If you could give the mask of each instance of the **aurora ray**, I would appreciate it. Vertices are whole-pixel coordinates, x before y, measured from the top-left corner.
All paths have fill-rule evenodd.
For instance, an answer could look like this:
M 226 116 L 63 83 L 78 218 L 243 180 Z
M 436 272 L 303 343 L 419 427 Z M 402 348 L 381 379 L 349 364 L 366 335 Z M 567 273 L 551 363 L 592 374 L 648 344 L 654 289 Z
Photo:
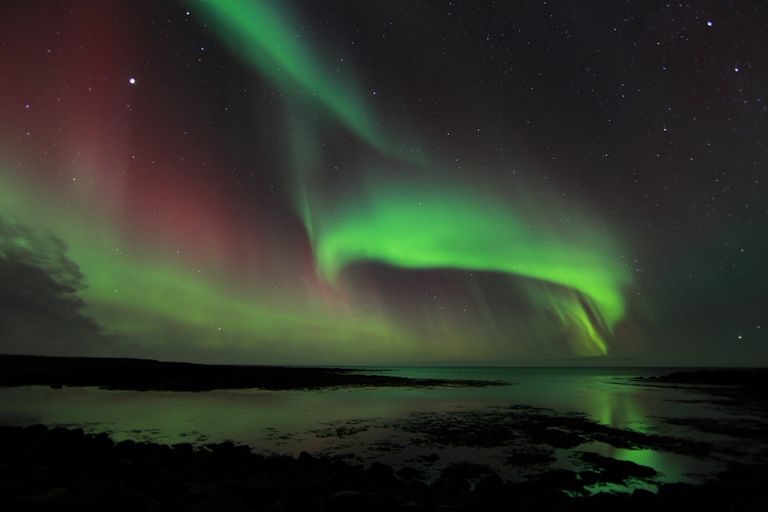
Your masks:
M 79 305 L 81 332 L 110 334 L 102 354 L 258 364 L 681 364 L 764 361 L 765 332 L 762 268 L 765 193 L 761 73 L 762 35 L 733 12 L 691 31 L 690 44 L 631 9 L 610 21 L 600 9 L 552 11 L 549 4 L 498 3 L 316 2 L 301 0 L 160 0 L 152 2 L 65 0 L 42 7 L 34 2 L 0 2 L 0 73 L 13 79 L 0 82 L 0 218 L 21 233 L 41 233 L 84 276 L 66 304 Z M 19 279 L 0 284 L 7 301 L 23 286 Z M 684 44 L 711 49 L 706 60 L 692 59 Z M 13 268 L 23 251 L 4 257 L 4 269 Z M 614 37 L 609 44 L 598 28 L 615 26 Z M 693 96 L 684 77 L 701 76 Z M 36 272 L 54 277 L 42 257 Z M 73 344 L 95 354 L 99 336 L 86 346 Z M 732 52 L 740 54 L 739 71 L 733 70 Z M 736 27 L 750 38 L 731 37 Z M 5 314 L 6 324 L 23 315 Z
M 392 151 L 391 138 L 378 128 L 372 108 L 344 76 L 331 70 L 301 38 L 301 31 L 269 2 L 189 2 L 200 9 L 202 17 L 216 25 L 218 34 L 239 57 L 280 88 L 283 93 L 294 98 L 297 86 L 312 93 L 300 95 L 302 108 L 290 108 L 286 145 L 293 146 L 294 202 L 313 243 L 319 274 L 333 283 L 343 266 L 360 261 L 374 261 L 407 268 L 453 268 L 507 272 L 572 288 L 583 294 L 595 307 L 584 306 L 583 301 L 550 300 L 565 322 L 577 324 L 594 346 L 585 351 L 590 354 L 608 354 L 606 335 L 625 314 L 623 290 L 631 281 L 610 237 L 596 225 L 574 219 L 562 219 L 560 227 L 532 218 L 516 215 L 510 202 L 486 190 L 471 193 L 458 182 L 455 188 L 443 192 L 433 185 L 421 186 L 416 179 L 346 189 L 347 198 L 334 199 L 312 191 L 318 189 L 316 171 L 319 159 L 322 124 L 300 113 L 301 109 L 326 110 L 374 150 L 409 165 L 406 152 Z M 417 174 L 425 169 L 437 169 L 436 163 L 420 158 L 412 164 Z
M 359 86 L 343 64 L 337 60 L 332 64 L 325 58 L 322 49 L 313 47 L 314 42 L 306 39 L 304 32 L 289 21 L 287 7 L 279 2 L 238 0 L 186 0 L 186 4 L 193 10 L 195 15 L 209 22 L 219 37 L 236 56 L 256 69 L 298 105 L 291 110 L 292 114 L 307 116 L 320 115 L 334 119 L 380 151 L 395 154 L 399 153 L 388 134 L 380 128 L 378 117 L 374 115 Z
M 408 268 L 456 268 L 472 270 L 506 272 L 571 288 L 582 293 L 595 307 L 584 307 L 578 299 L 565 302 L 551 295 L 547 305 L 562 311 L 561 318 L 582 324 L 599 353 L 607 354 L 607 344 L 602 333 L 609 332 L 625 313 L 623 290 L 630 282 L 630 277 L 618 254 L 614 242 L 594 225 L 573 216 L 554 227 L 540 218 L 516 214 L 502 199 L 487 191 L 473 192 L 466 188 L 439 192 L 428 186 L 416 191 L 410 182 L 401 186 L 371 188 L 367 196 L 357 195 L 343 205 L 333 208 L 334 215 L 323 215 L 315 227 L 317 234 L 316 251 L 320 273 L 333 283 L 344 266 L 359 261 L 372 261 Z M 588 311 L 593 311 L 594 318 L 589 317 Z

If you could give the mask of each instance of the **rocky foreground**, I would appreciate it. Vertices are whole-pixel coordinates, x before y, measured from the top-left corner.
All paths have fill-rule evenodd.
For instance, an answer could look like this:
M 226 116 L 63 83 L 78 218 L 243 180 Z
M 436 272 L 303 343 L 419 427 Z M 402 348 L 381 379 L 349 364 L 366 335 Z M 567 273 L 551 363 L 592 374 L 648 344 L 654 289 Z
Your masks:
M 115 442 L 106 434 L 89 435 L 81 429 L 35 427 L 0 427 L 0 511 L 219 511 L 446 511 L 550 511 L 567 510 L 602 511 L 768 511 L 768 464 L 730 463 L 728 470 L 701 485 L 659 484 L 656 494 L 641 489 L 630 493 L 603 492 L 592 496 L 586 487 L 639 481 L 654 482 L 656 472 L 651 468 L 586 452 L 578 454 L 583 470 L 546 469 L 526 479 L 505 482 L 491 467 L 459 462 L 445 467 L 435 479 L 410 466 L 396 470 L 378 462 L 365 466 L 303 453 L 298 458 L 253 454 L 249 448 L 228 442 L 196 448 L 190 444 L 167 445 L 129 441 Z M 196 391 L 220 388 L 313 389 L 353 385 L 366 386 L 473 385 L 464 381 L 428 381 L 359 375 L 353 371 L 309 368 L 231 367 L 123 359 L 110 360 L 0 356 L 0 385 L 89 385 L 118 389 Z M 707 458 L 730 448 L 610 428 L 593 422 L 578 414 L 564 414 L 528 406 L 513 406 L 485 411 L 457 411 L 442 415 L 418 415 L 399 426 L 418 441 L 452 447 L 498 447 L 506 456 L 506 464 L 518 468 L 549 463 L 554 448 L 571 448 L 595 441 L 630 449 L 651 449 Z M 719 397 L 720 386 L 727 388 L 729 406 L 764 412 L 764 399 L 754 399 L 765 386 L 765 370 L 743 372 L 674 374 L 665 378 L 637 379 L 640 385 L 694 384 Z M 751 447 L 764 447 L 768 439 L 762 422 L 749 425 L 686 419 L 683 426 L 738 438 Z M 524 452 L 503 452 L 512 439 L 525 441 L 525 446 L 538 447 Z
M 353 386 L 369 387 L 488 386 L 506 384 L 488 381 L 431 379 L 413 379 L 400 377 L 361 374 L 358 370 L 333 368 L 262 366 L 244 366 L 197 364 L 125 358 L 57 357 L 17 355 L 0 355 L 0 386 L 46 385 L 55 387 L 68 386 L 93 386 L 107 389 L 143 391 L 153 390 L 166 391 L 209 391 L 215 389 L 252 389 L 283 390 L 316 389 Z
M 768 478 L 768 467 L 739 466 L 702 485 L 673 484 L 661 486 L 657 495 L 640 489 L 631 494 L 604 494 L 570 497 L 564 490 L 580 486 L 571 472 L 553 471 L 525 483 L 507 483 L 494 473 L 465 475 L 459 470 L 445 471 L 434 483 L 426 484 L 406 468 L 396 472 L 390 467 L 376 462 L 366 468 L 338 460 L 314 457 L 306 452 L 297 457 L 254 455 L 248 447 L 227 442 L 195 450 L 191 444 L 165 445 L 124 441 L 115 444 L 106 434 L 88 435 L 80 429 L 51 428 L 39 425 L 27 427 L 0 427 L 0 509 L 32 511 L 217 511 L 386 511 L 395 510 L 522 511 L 567 510 L 612 511 L 685 510 L 760 511 L 768 509 L 768 497 L 764 489 Z

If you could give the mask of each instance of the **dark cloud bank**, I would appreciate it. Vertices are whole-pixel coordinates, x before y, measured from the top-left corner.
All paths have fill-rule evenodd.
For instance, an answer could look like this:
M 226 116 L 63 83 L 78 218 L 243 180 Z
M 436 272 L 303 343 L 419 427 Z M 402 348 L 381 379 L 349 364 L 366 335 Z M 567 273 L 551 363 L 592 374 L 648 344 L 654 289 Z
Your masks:
M 58 355 L 71 355 L 87 351 L 97 351 L 114 341 L 113 336 L 106 334 L 93 318 L 84 313 L 85 302 L 77 294 L 86 287 L 85 278 L 78 265 L 66 256 L 67 247 L 65 243 L 50 232 L 34 229 L 19 223 L 10 222 L 0 216 L 0 352 L 11 353 Z

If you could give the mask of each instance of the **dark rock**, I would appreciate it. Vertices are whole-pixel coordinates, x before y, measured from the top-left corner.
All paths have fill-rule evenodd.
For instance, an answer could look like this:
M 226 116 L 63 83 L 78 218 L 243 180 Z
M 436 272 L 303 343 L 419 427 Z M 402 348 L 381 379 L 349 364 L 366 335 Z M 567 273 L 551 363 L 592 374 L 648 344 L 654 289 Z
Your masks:
M 117 449 L 123 451 L 131 451 L 131 452 L 136 449 L 137 444 L 135 441 L 131 440 L 124 440 L 122 441 L 117 443 L 116 446 Z
M 447 467 L 431 486 L 422 481 L 423 474 L 407 467 L 396 472 L 389 466 L 375 462 L 366 469 L 339 459 L 330 460 L 307 453 L 298 458 L 255 455 L 246 447 L 227 442 L 196 451 L 192 446 L 171 446 L 125 441 L 115 445 L 108 437 L 37 426 L 28 428 L 0 427 L 0 510 L 107 510 L 111 512 L 200 511 L 294 510 L 319 511 L 459 510 L 463 511 L 526 510 L 631 510 L 768 510 L 768 497 L 763 490 L 768 479 L 768 466 L 731 463 L 729 470 L 700 486 L 681 484 L 659 485 L 658 495 L 638 489 L 631 494 L 586 496 L 585 484 L 618 481 L 628 478 L 648 478 L 655 474 L 652 469 L 587 452 L 578 456 L 587 467 L 580 474 L 562 469 L 546 471 L 527 481 L 504 482 L 490 467 L 460 462 Z M 579 425 L 579 417 L 565 417 L 571 428 Z M 566 492 L 583 497 L 569 497 Z
M 44 481 L 48 480 L 51 476 L 51 471 L 47 466 L 41 465 L 42 466 L 37 466 L 29 470 L 27 474 L 28 478 L 35 481 Z
M 555 461 L 556 459 L 553 454 L 553 451 L 532 451 L 518 451 L 510 453 L 505 457 L 506 464 L 514 466 L 527 466 L 541 464 L 549 464 Z
M 386 511 L 395 510 L 403 501 L 402 496 L 388 492 L 377 492 L 376 491 L 366 494 L 365 510 L 382 511 Z
M 494 472 L 493 474 L 487 475 L 481 478 L 476 484 L 475 489 L 480 495 L 494 498 L 504 494 L 506 490 L 506 485 L 502 478 Z
M 327 498 L 327 505 L 337 510 L 354 510 L 363 507 L 365 504 L 365 495 L 361 492 L 353 490 L 348 490 L 337 492 Z
M 494 472 L 490 467 L 486 465 L 467 462 L 452 463 L 444 469 L 441 474 L 441 478 L 446 478 L 459 477 L 469 479 L 475 479 L 489 474 L 493 474 Z
M 435 462 L 439 460 L 440 458 L 438 454 L 434 453 L 427 455 L 423 455 L 419 457 L 422 461 L 429 462 Z
M 578 434 L 562 430 L 558 428 L 547 428 L 539 431 L 532 435 L 531 438 L 534 443 L 541 443 L 546 444 L 555 448 L 563 448 L 567 449 L 577 447 L 585 442 L 585 438 Z
M 630 500 L 633 504 L 635 508 L 645 508 L 651 506 L 655 502 L 657 497 L 655 493 L 652 492 L 645 489 L 635 489 L 632 494 Z
M 596 453 L 590 452 L 583 452 L 579 454 L 580 459 L 585 462 L 591 467 L 599 471 L 599 476 L 593 481 L 601 481 L 615 483 L 620 483 L 629 478 L 635 478 L 644 479 L 656 477 L 657 473 L 654 469 L 649 467 L 640 465 L 630 461 L 617 460 L 610 457 L 606 457 Z M 582 478 L 586 478 L 586 473 L 581 473 Z
M 119 509 L 128 512 L 153 512 L 162 509 L 163 505 L 161 502 L 149 496 L 139 493 L 132 493 L 128 492 L 123 494 L 118 501 Z
M 48 431 L 48 427 L 44 425 L 40 424 L 36 424 L 24 428 L 24 433 L 30 435 L 35 435 L 44 434 Z
M 112 478 L 107 478 L 95 483 L 90 483 L 90 485 L 84 487 L 79 484 L 71 486 L 77 494 L 73 499 L 72 509 L 77 510 L 86 510 L 109 509 L 121 500 L 121 496 L 126 492 L 124 481 Z
M 184 454 L 185 455 L 194 453 L 194 446 L 190 443 L 178 443 L 173 445 L 174 451 L 180 454 Z
M 112 467 L 113 471 L 117 474 L 122 474 L 131 473 L 136 470 L 136 466 L 131 462 L 121 458 L 113 462 Z
M 605 480 L 602 474 L 594 471 L 583 471 L 579 473 L 579 478 L 581 481 L 583 486 L 590 486 L 602 481 L 609 481 Z M 614 479 L 611 479 L 612 482 Z
M 584 485 L 578 478 L 578 474 L 573 471 L 562 469 L 554 469 L 538 475 L 536 479 L 528 482 L 523 486 L 520 492 L 527 493 L 540 493 L 545 492 L 551 489 L 571 491 L 580 491 Z M 516 483 L 513 487 L 520 487 Z
M 520 508 L 523 510 L 537 511 L 544 510 L 569 510 L 569 506 L 560 506 L 563 502 L 565 496 L 561 491 L 554 489 L 548 489 L 543 492 L 532 494 L 527 494 L 522 501 L 522 505 Z
M 296 508 L 296 512 L 323 512 L 327 509 L 318 501 L 312 500 Z
M 250 479 L 245 483 L 245 488 L 251 490 L 256 493 L 263 494 L 269 491 L 273 487 L 273 483 L 268 479 L 262 476 Z
M 288 489 L 286 489 L 286 494 L 290 497 L 286 501 L 293 505 L 304 504 L 316 494 L 313 486 L 308 481 L 302 481 L 293 485 Z
M 394 469 L 390 465 L 385 465 L 379 462 L 373 462 L 367 471 L 367 474 L 370 479 L 377 482 L 388 483 L 394 483 L 398 482 Z
M 405 512 L 418 512 L 428 510 L 433 510 L 430 508 L 428 509 L 424 504 L 414 501 L 408 501 L 399 505 L 398 510 Z
M 415 479 L 423 477 L 424 472 L 409 466 L 408 467 L 404 467 L 396 471 L 396 475 L 401 479 L 406 481 Z
M 430 492 L 430 486 L 426 483 L 420 480 L 412 480 L 406 483 L 406 490 L 405 494 L 408 496 L 421 496 L 426 494 Z
M 55 427 L 57 428 L 49 429 L 47 433 L 50 438 L 56 440 L 68 440 L 73 441 L 81 439 L 84 435 L 83 429 L 69 429 L 62 427 Z
M 452 476 L 446 477 L 442 476 L 434 482 L 430 487 L 440 493 L 463 493 L 469 491 L 471 487 L 470 482 L 465 478 L 458 476 Z
M 230 504 L 224 498 L 208 498 L 187 508 L 185 512 L 231 512 L 232 510 Z
M 63 486 L 58 486 L 60 487 L 51 488 L 35 498 L 37 502 L 54 503 L 61 503 L 69 501 L 71 499 L 71 495 L 68 489 Z
M 146 486 L 146 492 L 154 498 L 162 502 L 171 502 L 177 500 L 183 496 L 189 494 L 189 488 L 186 484 L 184 477 L 177 472 L 174 468 L 163 468 L 155 474 L 151 481 Z
M 230 441 L 226 441 L 213 447 L 211 455 L 211 464 L 221 467 L 225 467 L 230 469 L 234 466 L 238 466 L 247 462 L 251 454 L 250 446 L 242 445 L 236 445 Z

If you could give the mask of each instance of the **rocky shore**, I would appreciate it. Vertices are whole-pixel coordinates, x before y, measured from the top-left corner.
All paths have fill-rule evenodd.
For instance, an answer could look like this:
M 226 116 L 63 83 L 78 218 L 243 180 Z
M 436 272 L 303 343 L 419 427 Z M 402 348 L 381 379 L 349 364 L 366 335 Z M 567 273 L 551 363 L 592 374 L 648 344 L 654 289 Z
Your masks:
M 406 469 L 397 470 L 377 462 L 366 467 L 328 458 L 319 458 L 304 452 L 298 457 L 254 455 L 248 447 L 227 442 L 194 450 L 191 444 L 166 445 L 128 441 L 114 443 L 106 434 L 90 435 L 79 429 L 49 428 L 37 425 L 28 427 L 0 427 L 0 506 L 1 510 L 48 511 L 217 511 L 370 511 L 413 510 L 506 511 L 579 510 L 600 511 L 695 510 L 750 511 L 765 510 L 768 505 L 764 489 L 768 478 L 767 467 L 737 466 L 702 485 L 672 484 L 660 486 L 657 495 L 640 489 L 631 494 L 607 493 L 585 496 L 566 492 L 584 485 L 579 476 L 568 471 L 554 470 L 525 483 L 506 483 L 498 475 L 473 467 L 451 466 L 432 484 L 424 483 Z
M 369 387 L 489 386 L 510 384 L 487 381 L 428 379 L 412 379 L 400 377 L 361 374 L 358 370 L 333 368 L 263 366 L 243 366 L 196 364 L 124 358 L 58 357 L 15 355 L 0 355 L 0 386 L 44 385 L 56 387 L 69 386 L 95 386 L 107 389 L 145 391 L 149 390 L 168 391 L 209 391 L 215 389 L 252 389 L 283 390 L 316 389 L 353 386 Z
M 229 442 L 208 445 L 143 443 L 129 440 L 116 442 L 106 434 L 89 434 L 80 429 L 44 426 L 0 427 L 0 510 L 47 511 L 218 511 L 447 511 L 574 511 L 675 511 L 679 510 L 768 511 L 768 441 L 764 421 L 670 419 L 668 423 L 741 440 L 751 457 L 740 457 L 727 445 L 609 427 L 577 414 L 522 405 L 418 414 L 385 426 L 406 433 L 412 446 L 494 450 L 516 477 L 511 479 L 491 466 L 449 459 L 430 475 L 412 463 L 396 468 L 376 462 L 305 453 L 297 457 L 256 454 L 249 447 Z M 197 391 L 219 388 L 316 389 L 344 386 L 388 386 L 493 385 L 489 382 L 425 380 L 365 376 L 351 370 L 200 365 L 126 359 L 57 358 L 0 356 L 1 385 L 101 386 L 115 389 Z M 765 370 L 685 372 L 658 378 L 636 379 L 635 386 L 684 385 L 714 396 L 713 404 L 745 409 L 765 418 L 765 402 L 755 398 L 764 384 Z M 722 472 L 698 485 L 661 482 L 653 468 L 577 449 L 581 446 L 597 442 L 624 449 L 668 452 L 706 459 L 713 456 L 730 461 Z M 556 449 L 573 449 L 574 471 L 552 466 Z M 340 438 L 368 428 L 363 423 L 349 428 L 334 426 L 332 434 Z M 650 483 L 656 494 L 630 482 Z M 721 401 L 723 391 L 729 394 L 726 402 Z M 406 448 L 393 444 L 392 451 Z

